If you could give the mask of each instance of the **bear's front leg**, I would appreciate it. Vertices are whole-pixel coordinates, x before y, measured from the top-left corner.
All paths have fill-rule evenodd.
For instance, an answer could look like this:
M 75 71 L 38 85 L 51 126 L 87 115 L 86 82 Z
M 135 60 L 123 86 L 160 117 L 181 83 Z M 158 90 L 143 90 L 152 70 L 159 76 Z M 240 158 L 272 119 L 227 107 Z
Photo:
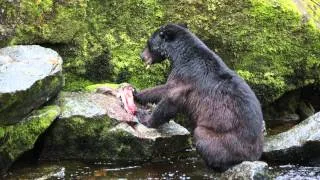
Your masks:
M 172 117 L 173 119 L 177 113 L 178 109 L 178 106 L 173 103 L 169 98 L 165 98 L 161 100 L 154 110 L 151 115 L 147 115 L 139 121 L 147 127 L 156 128 L 162 124 L 169 121 Z
M 162 97 L 166 96 L 168 91 L 169 87 L 168 85 L 161 85 L 159 86 L 158 86 L 144 90 L 135 94 L 134 95 L 135 100 L 139 103 L 143 105 L 147 104 L 148 103 L 158 103 L 162 98 Z

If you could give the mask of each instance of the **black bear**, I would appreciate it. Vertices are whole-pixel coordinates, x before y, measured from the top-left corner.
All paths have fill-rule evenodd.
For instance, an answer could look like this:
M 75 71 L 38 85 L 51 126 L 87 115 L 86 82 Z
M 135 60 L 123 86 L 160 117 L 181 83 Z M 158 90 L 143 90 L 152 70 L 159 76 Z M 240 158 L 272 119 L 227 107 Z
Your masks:
M 195 127 L 193 134 L 196 148 L 208 166 L 214 169 L 223 171 L 232 166 L 246 160 L 251 161 L 258 160 L 262 154 L 263 140 L 263 118 L 260 104 L 254 93 L 244 80 L 238 76 L 235 72 L 228 68 L 219 56 L 212 51 L 198 38 L 185 27 L 174 24 L 168 24 L 155 31 L 147 43 L 147 45 L 140 57 L 149 65 L 160 62 L 168 58 L 172 64 L 172 69 L 167 80 L 166 84 L 144 90 L 135 94 L 135 99 L 142 104 L 150 103 L 158 103 L 151 115 L 143 119 L 142 123 L 149 127 L 156 127 L 168 121 L 172 118 L 179 112 L 186 113 L 190 119 L 194 121 Z

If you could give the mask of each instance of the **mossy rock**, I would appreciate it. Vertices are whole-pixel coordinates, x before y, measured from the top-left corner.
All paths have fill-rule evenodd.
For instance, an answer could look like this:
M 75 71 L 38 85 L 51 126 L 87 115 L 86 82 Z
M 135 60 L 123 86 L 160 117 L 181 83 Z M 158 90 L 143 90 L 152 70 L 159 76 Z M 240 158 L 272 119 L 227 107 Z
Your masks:
M 113 83 L 103 83 L 101 84 L 96 84 L 90 85 L 86 87 L 85 86 L 85 91 L 90 92 L 96 92 L 98 88 L 106 87 L 110 88 L 115 89 L 119 88 L 119 84 Z
M 235 2 L 231 0 L 210 0 L 188 1 L 180 0 L 176 1 L 134 0 L 120 2 L 115 0 L 101 1 L 95 0 L 91 1 L 73 0 L 68 2 L 47 0 L 36 3 L 30 0 L 24 1 L 1 1 L 0 5 L 4 11 L 0 11 L 1 15 L 2 32 L 8 38 L 1 44 L 34 43 L 39 43 L 56 49 L 65 59 L 64 67 L 68 75 L 65 90 L 78 90 L 88 85 L 102 81 L 121 82 L 128 82 L 139 88 L 144 88 L 165 82 L 167 73 L 170 69 L 168 62 L 158 65 L 146 71 L 139 55 L 151 33 L 161 25 L 170 22 L 183 22 L 187 23 L 191 31 L 200 37 L 210 48 L 218 53 L 230 67 L 238 72 L 252 86 L 258 97 L 264 105 L 273 102 L 286 92 L 311 84 L 319 83 L 320 75 L 318 70 L 320 65 L 320 54 L 319 7 L 312 1 L 300 1 L 300 5 L 294 1 L 282 0 L 276 1 L 262 0 L 242 0 Z
M 57 106 L 46 106 L 39 110 L 35 110 L 32 114 L 21 121 L 21 122 L 14 125 L 6 126 L 0 126 L 0 173 L 3 174 L 17 158 L 25 152 L 32 149 L 35 143 L 38 138 L 51 124 L 60 114 L 60 108 Z
M 57 94 L 62 88 L 64 82 L 62 74 L 62 59 L 56 52 L 50 49 L 34 45 L 25 46 L 21 45 L 22 46 L 12 46 L 0 49 L 0 121 L 0 125 L 6 124 L 7 125 L 16 123 L 20 121 L 34 109 L 36 109 L 41 106 Z
M 269 162 L 282 164 L 291 163 L 307 163 L 315 159 L 319 159 L 320 157 L 319 153 L 320 149 L 320 134 L 319 130 L 320 126 L 320 113 L 318 112 L 307 119 L 301 122 L 289 130 L 278 134 L 266 137 L 264 145 L 264 150 L 262 158 Z
M 119 99 L 111 95 L 106 95 L 94 93 L 73 93 L 65 92 L 60 95 L 57 102 L 61 108 L 62 112 L 60 117 L 52 126 L 48 132 L 44 140 L 44 148 L 41 154 L 41 158 L 47 160 L 58 160 L 68 159 L 87 160 L 91 161 L 96 160 L 127 161 L 140 161 L 157 158 L 167 155 L 171 155 L 175 152 L 182 150 L 190 146 L 189 142 L 190 134 L 185 128 L 173 122 L 163 125 L 159 130 L 147 128 L 141 124 L 136 124 L 132 121 L 130 125 L 122 121 L 130 121 L 130 117 L 133 118 L 132 115 L 127 114 L 122 107 Z

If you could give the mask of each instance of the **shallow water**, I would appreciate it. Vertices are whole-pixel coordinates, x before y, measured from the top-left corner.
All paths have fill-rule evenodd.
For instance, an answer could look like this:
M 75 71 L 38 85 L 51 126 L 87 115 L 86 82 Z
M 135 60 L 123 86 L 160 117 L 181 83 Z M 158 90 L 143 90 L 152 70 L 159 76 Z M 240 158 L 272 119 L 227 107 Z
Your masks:
M 197 158 L 187 158 L 187 159 L 171 161 L 170 159 L 162 161 L 149 163 L 137 164 L 132 163 L 128 165 L 119 163 L 101 162 L 88 163 L 73 161 L 49 162 L 40 162 L 32 164 L 20 162 L 14 165 L 6 179 L 45 179 L 49 178 L 54 179 L 117 179 L 145 179 L 149 178 L 182 179 L 201 179 L 209 177 L 211 172 L 205 168 L 201 161 Z
M 66 161 L 52 162 L 22 161 L 15 164 L 10 170 L 9 174 L 5 179 L 87 179 L 219 179 L 220 174 L 209 170 L 205 167 L 202 161 L 194 152 L 189 157 L 185 157 L 181 159 L 167 159 L 156 162 L 135 164 L 133 161 L 129 164 L 105 162 L 90 162 Z M 320 179 L 320 167 L 310 167 L 290 165 L 284 165 L 280 166 L 271 166 L 269 169 L 272 179 L 282 180 L 291 179 L 297 179 L 295 180 L 306 179 L 312 180 Z

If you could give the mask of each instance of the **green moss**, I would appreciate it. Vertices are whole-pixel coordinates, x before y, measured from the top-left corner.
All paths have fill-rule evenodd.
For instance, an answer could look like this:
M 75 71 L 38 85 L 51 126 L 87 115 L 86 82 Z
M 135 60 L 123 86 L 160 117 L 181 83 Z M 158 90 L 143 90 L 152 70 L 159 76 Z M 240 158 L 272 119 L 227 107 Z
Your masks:
M 33 148 L 34 144 L 39 136 L 43 133 L 60 114 L 60 108 L 57 106 L 47 106 L 39 110 L 34 111 L 30 116 L 26 118 L 21 122 L 17 124 L 9 126 L 4 126 L 0 127 L 0 137 L 1 141 L 0 148 L 0 159 L 6 158 L 3 160 L 8 164 L 1 164 L 3 170 L 8 168 L 13 161 L 17 159 L 22 153 L 27 151 Z
M 96 83 L 103 80 L 110 80 L 118 82 L 122 82 L 126 81 L 132 83 L 141 88 L 153 85 L 166 80 L 163 75 L 166 71 L 167 65 L 162 65 L 147 71 L 147 76 L 142 70 L 144 66 L 139 58 L 139 55 L 145 43 L 147 35 L 151 33 L 156 27 L 160 26 L 162 17 L 164 13 L 161 5 L 156 0 L 134 0 L 123 2 L 115 1 L 90 1 L 76 0 L 64 2 L 40 1 L 38 4 L 30 0 L 17 3 L 2 3 L 5 5 L 11 5 L 16 12 L 21 12 L 21 17 L 13 11 L 12 15 L 7 20 L 17 24 L 16 35 L 11 39 L 10 44 L 31 43 L 39 43 L 57 50 L 64 57 L 64 67 L 67 72 L 82 79 L 83 78 L 88 79 Z M 75 83 L 76 78 L 66 78 L 66 90 L 75 89 L 75 86 L 81 86 L 82 82 Z M 19 23 L 12 21 L 15 19 L 20 19 Z
M 16 21 L 16 36 L 11 40 L 10 44 L 31 43 L 40 43 L 48 41 L 52 43 L 65 43 L 70 42 L 74 39 L 78 32 L 83 31 L 84 33 L 87 25 L 84 23 L 86 7 L 85 9 L 85 2 L 82 0 L 74 0 L 66 2 L 54 2 L 51 0 L 37 1 L 29 0 L 18 2 L 9 2 L 6 4 L 14 4 L 14 8 L 17 12 L 12 14 L 13 15 L 6 20 L 9 21 Z
M 320 81 L 319 64 L 320 33 L 319 28 L 319 9 L 312 0 L 303 1 L 304 6 L 310 16 L 307 21 L 293 1 L 282 0 L 276 1 L 260 0 L 242 0 L 238 1 L 226 0 L 173 1 L 139 0 L 120 1 L 112 0 L 93 1 L 75 0 L 66 2 L 62 1 L 41 1 L 37 4 L 30 0 L 26 0 L 17 7 L 14 3 L 2 2 L 1 6 L 6 8 L 7 22 L 17 24 L 16 34 L 10 43 L 39 43 L 53 48 L 59 52 L 64 59 L 64 68 L 67 73 L 78 78 L 66 78 L 66 90 L 78 90 L 88 85 L 105 81 L 118 83 L 128 82 L 139 88 L 144 88 L 165 82 L 169 67 L 168 62 L 154 66 L 147 71 L 139 57 L 149 35 L 159 26 L 168 22 L 186 22 L 191 30 L 197 34 L 207 45 L 221 56 L 231 68 L 239 72 L 246 72 L 250 73 L 250 78 L 244 77 L 252 86 L 264 103 L 268 103 L 290 90 Z M 273 94 L 272 98 L 268 98 L 270 94 Z
M 119 86 L 119 84 L 111 83 L 106 83 L 102 84 L 96 84 L 85 87 L 85 91 L 91 92 L 95 92 L 97 88 L 102 87 L 108 87 L 113 89 L 117 89 Z
M 0 127 L 0 139 L 2 139 L 5 135 L 5 131 L 4 127 Z
M 160 26 L 163 14 L 163 7 L 155 0 L 132 0 L 123 2 L 115 1 L 90 1 L 88 4 L 89 10 L 88 15 L 92 17 L 90 21 L 93 27 L 92 30 L 100 40 L 100 42 L 104 42 L 109 48 L 111 53 L 111 62 L 113 69 L 112 80 L 118 83 L 125 82 L 131 83 L 140 88 L 156 84 L 165 80 L 164 74 L 166 73 L 166 68 L 162 65 L 156 67 L 150 70 L 145 70 L 144 66 L 139 57 L 139 55 L 145 44 L 147 36 L 157 27 Z M 112 9 L 117 9 L 117 11 L 113 11 Z
M 309 18 L 315 22 L 320 29 L 320 3 L 314 0 L 303 0 L 303 1 L 301 0 L 300 2 L 302 6 L 300 7 L 300 11 L 305 12 L 303 11 L 307 11 Z
M 234 69 L 247 80 L 264 104 L 269 103 L 273 101 L 287 91 L 315 82 L 319 82 L 319 74 L 313 70 L 320 68 L 319 63 L 320 55 L 318 50 L 320 46 L 320 31 L 316 29 L 313 21 L 304 22 L 303 17 L 299 12 L 293 1 L 243 0 L 235 2 L 230 0 L 218 1 L 213 0 L 211 1 L 177 1 L 175 7 L 171 1 L 164 1 L 167 7 L 167 17 L 173 21 L 185 21 L 190 25 L 190 29 L 197 34 L 214 50 L 221 56 L 232 69 Z
M 83 90 L 86 87 L 93 84 L 95 83 L 87 79 L 80 76 L 77 76 L 71 73 L 69 73 L 64 75 L 66 83 L 63 89 L 65 91 L 79 91 Z

